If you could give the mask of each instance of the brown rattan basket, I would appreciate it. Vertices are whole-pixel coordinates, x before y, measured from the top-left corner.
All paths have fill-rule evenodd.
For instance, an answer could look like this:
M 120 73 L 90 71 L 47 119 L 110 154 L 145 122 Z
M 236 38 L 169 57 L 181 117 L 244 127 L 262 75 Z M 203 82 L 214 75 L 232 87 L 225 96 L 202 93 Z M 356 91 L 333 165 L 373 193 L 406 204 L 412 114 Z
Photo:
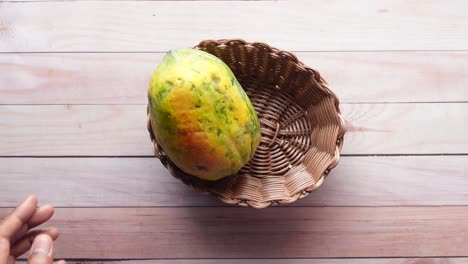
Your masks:
M 230 67 L 249 97 L 258 115 L 261 126 L 261 142 L 254 156 L 237 174 L 229 176 L 217 181 L 208 181 L 189 175 L 175 166 L 155 139 L 148 110 L 148 127 L 155 154 L 172 175 L 198 190 L 214 195 L 225 203 L 261 208 L 276 204 L 286 204 L 306 196 L 321 185 L 330 171 L 338 162 L 345 132 L 345 126 L 340 114 L 338 99 L 318 72 L 304 65 L 292 53 L 275 49 L 264 43 L 249 43 L 242 40 L 206 40 L 193 47 L 212 54 L 220 58 Z

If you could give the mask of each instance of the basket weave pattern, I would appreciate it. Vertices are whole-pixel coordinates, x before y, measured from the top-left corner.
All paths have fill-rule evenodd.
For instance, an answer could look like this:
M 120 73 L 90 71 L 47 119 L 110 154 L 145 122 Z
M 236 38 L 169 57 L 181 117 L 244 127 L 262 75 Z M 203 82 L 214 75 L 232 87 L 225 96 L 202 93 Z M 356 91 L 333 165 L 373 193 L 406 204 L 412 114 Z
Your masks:
M 345 126 L 340 114 L 338 99 L 318 72 L 305 66 L 291 53 L 273 48 L 263 43 L 248 43 L 242 40 L 208 40 L 200 43 L 195 48 L 208 52 L 222 59 L 231 69 L 249 97 L 259 117 L 261 128 L 261 142 L 253 158 L 238 173 L 214 182 L 202 180 L 186 173 L 175 166 L 158 143 L 153 133 L 148 110 L 148 127 L 155 154 L 172 175 L 198 190 L 214 195 L 225 203 L 242 205 L 257 208 L 264 208 L 274 204 L 290 203 L 306 196 L 321 185 L 328 174 L 338 163 L 345 132 Z

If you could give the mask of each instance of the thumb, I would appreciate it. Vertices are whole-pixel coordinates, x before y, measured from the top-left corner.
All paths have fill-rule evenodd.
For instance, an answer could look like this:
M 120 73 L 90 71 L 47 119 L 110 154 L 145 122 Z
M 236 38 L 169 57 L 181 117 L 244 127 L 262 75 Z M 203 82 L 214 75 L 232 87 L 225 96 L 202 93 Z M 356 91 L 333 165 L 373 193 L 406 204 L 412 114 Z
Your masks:
M 41 234 L 34 239 L 31 249 L 31 252 L 27 263 L 30 264 L 52 264 L 53 262 L 52 253 L 53 255 L 53 242 L 52 238 L 48 235 L 44 234 Z

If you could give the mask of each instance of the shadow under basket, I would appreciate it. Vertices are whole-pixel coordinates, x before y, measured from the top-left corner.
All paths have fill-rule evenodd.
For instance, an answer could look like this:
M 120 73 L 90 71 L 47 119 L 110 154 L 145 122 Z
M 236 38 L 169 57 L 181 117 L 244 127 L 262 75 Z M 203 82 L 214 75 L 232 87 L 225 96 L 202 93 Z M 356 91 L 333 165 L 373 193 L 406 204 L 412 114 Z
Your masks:
M 261 127 L 261 142 L 252 159 L 237 173 L 217 181 L 206 181 L 186 173 L 178 168 L 170 159 L 155 139 L 148 110 L 148 127 L 155 154 L 173 176 L 200 191 L 211 194 L 226 203 L 259 208 L 264 208 L 272 205 L 290 203 L 306 196 L 321 185 L 328 174 L 338 163 L 345 133 L 345 126 L 339 110 L 339 100 L 318 72 L 305 66 L 292 53 L 275 49 L 264 43 L 249 43 L 242 40 L 205 40 L 193 48 L 213 54 L 224 61 L 231 69 L 249 97 L 258 115 Z

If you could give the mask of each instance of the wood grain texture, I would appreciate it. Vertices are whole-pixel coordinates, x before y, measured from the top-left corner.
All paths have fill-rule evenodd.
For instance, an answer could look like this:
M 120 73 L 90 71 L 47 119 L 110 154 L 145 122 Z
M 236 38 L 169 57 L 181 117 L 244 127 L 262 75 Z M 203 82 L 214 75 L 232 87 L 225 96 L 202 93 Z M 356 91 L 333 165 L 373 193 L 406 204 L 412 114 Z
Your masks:
M 344 119 L 348 122 L 348 131 L 346 135 L 346 143 L 342 151 L 346 154 L 404 154 L 408 153 L 421 154 L 439 154 L 468 153 L 468 142 L 466 121 L 468 117 L 468 104 L 458 104 L 399 104 L 395 105 L 381 104 L 360 104 L 342 105 Z
M 116 106 L 88 105 L 75 106 L 69 105 L 61 106 L 38 106 L 27 105 L 23 106 L 0 106 L 0 155 L 114 155 L 148 155 L 152 153 L 151 146 L 148 142 L 148 137 L 146 127 L 146 107 L 138 105 Z
M 221 208 L 184 207 L 180 208 L 80 208 L 58 209 L 50 225 L 60 226 L 61 232 L 60 242 L 56 246 L 57 258 L 128 258 L 132 259 L 157 258 L 260 258 L 361 257 L 464 256 L 468 255 L 468 207 L 352 207 L 298 208 L 288 207 L 259 210 L 240 208 Z M 0 214 L 5 214 L 7 210 L 1 209 Z
M 145 104 L 147 100 L 147 89 L 151 74 L 165 53 L 25 53 L 0 54 L 0 104 Z M 468 81 L 468 52 L 296 52 L 297 57 L 306 64 L 320 71 L 337 94 L 342 102 L 443 102 L 468 101 L 468 89 L 464 89 Z
M 49 203 L 59 207 L 97 207 L 122 206 L 126 207 L 171 206 L 224 206 L 211 197 L 193 191 L 182 183 L 172 177 L 156 158 L 2 158 L 0 161 L 0 172 L 2 184 L 0 195 L 0 207 L 13 207 L 31 193 L 37 194 L 42 204 Z M 434 156 L 424 157 L 343 157 L 338 167 L 333 170 L 322 186 L 307 197 L 288 206 L 415 206 L 468 205 L 468 156 Z
M 141 260 L 119 261 L 89 261 L 81 262 L 68 261 L 69 264 L 282 264 L 286 263 L 291 264 L 465 264 L 468 262 L 468 258 L 396 258 L 362 259 L 353 259 L 348 258 L 344 259 L 221 259 L 183 260 Z
M 14 105 L 0 105 L 0 156 L 128 156 L 153 155 L 146 126 L 146 105 L 141 105 Z M 344 117 L 349 123 L 349 130 L 346 136 L 343 154 L 393 154 L 468 153 L 468 127 L 466 123 L 468 116 L 468 104 L 460 103 L 449 104 L 341 104 Z
M 465 11 L 465 1 L 461 0 L 440 1 L 432 0 L 420 5 L 402 0 L 395 1 L 387 0 L 383 1 L 361 0 L 352 2 L 322 0 L 313 2 L 299 1 L 237 1 L 233 2 L 203 1 L 183 1 L 179 2 L 165 1 L 101 1 L 21 2 L 17 3 L 5 2 L 0 10 L 1 23 L 0 52 L 59 51 L 163 51 L 193 45 L 204 39 L 223 38 L 242 38 L 252 41 L 262 41 L 282 49 L 296 51 L 329 50 L 456 50 L 465 49 L 468 45 L 468 32 L 466 28 L 468 17 Z

